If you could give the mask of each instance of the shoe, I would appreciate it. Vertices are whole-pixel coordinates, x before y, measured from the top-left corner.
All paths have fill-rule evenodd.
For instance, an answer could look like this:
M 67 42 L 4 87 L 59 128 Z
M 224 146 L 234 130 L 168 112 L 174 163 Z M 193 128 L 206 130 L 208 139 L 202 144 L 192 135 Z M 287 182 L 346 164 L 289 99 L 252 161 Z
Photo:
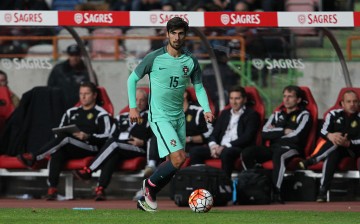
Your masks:
M 144 178 L 149 178 L 154 172 L 156 168 L 153 166 L 146 166 L 144 170 Z
M 91 170 L 87 167 L 82 168 L 84 169 L 79 170 L 75 170 L 72 172 L 75 177 L 80 180 L 87 180 L 91 179 L 92 175 L 92 174 Z
M 150 186 L 149 182 L 148 184 L 148 179 L 144 179 L 143 183 L 143 187 L 142 189 L 144 193 L 144 196 L 146 204 L 152 209 L 155 210 L 157 209 L 156 194 L 154 187 Z
M 146 202 L 144 197 L 141 198 L 141 199 L 137 201 L 137 208 L 140 210 L 150 212 L 156 212 L 157 210 L 150 207 Z
M 105 188 L 101 186 L 97 186 L 99 187 L 96 187 L 95 192 L 95 201 L 105 201 L 106 199 L 104 189 Z
M 20 162 L 24 165 L 29 168 L 32 168 L 34 166 L 35 162 L 35 160 L 33 154 L 29 153 L 24 153 L 17 156 L 17 157 Z
M 310 159 L 300 161 L 298 164 L 299 169 L 305 170 L 309 168 L 308 167 L 314 164 L 315 164 L 315 163 L 314 159 L 310 158 Z
M 283 200 L 281 196 L 280 189 L 275 189 L 273 195 L 273 201 L 274 203 L 285 204 L 285 202 Z
M 319 193 L 317 197 L 316 202 L 322 203 L 327 202 L 327 191 L 323 189 L 320 189 Z
M 133 197 L 133 201 L 137 201 L 141 199 L 143 196 L 144 198 L 144 192 L 141 188 L 140 190 L 136 192 L 135 196 Z
M 47 195 L 45 197 L 46 200 L 49 201 L 53 201 L 57 199 L 58 192 L 57 188 L 53 187 L 49 187 L 48 190 Z

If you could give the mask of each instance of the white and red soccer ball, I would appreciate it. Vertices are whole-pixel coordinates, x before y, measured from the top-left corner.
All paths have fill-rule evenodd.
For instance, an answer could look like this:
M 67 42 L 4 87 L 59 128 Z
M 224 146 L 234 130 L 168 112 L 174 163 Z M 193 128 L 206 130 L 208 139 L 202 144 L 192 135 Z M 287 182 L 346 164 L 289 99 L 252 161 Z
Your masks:
M 193 191 L 189 197 L 189 206 L 194 212 L 199 213 L 204 213 L 209 212 L 213 205 L 213 197 L 210 192 L 204 189 L 197 189 Z

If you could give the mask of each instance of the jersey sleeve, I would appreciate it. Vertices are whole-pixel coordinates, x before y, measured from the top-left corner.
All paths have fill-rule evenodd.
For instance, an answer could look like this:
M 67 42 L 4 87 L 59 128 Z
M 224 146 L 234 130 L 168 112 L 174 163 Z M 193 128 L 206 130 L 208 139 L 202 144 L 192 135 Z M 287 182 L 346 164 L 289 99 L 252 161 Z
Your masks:
M 200 82 L 201 83 L 194 84 L 195 93 L 199 103 L 206 113 L 207 112 L 211 112 L 209 105 L 209 103 L 207 95 L 202 83 Z
M 191 75 L 191 81 L 193 85 L 197 84 L 202 83 L 201 70 L 198 60 L 196 58 L 192 57 L 192 58 L 194 62 L 194 68 Z
M 128 95 L 129 104 L 129 108 L 136 108 L 136 85 L 137 83 L 140 79 L 134 71 L 130 74 L 130 75 L 127 81 Z

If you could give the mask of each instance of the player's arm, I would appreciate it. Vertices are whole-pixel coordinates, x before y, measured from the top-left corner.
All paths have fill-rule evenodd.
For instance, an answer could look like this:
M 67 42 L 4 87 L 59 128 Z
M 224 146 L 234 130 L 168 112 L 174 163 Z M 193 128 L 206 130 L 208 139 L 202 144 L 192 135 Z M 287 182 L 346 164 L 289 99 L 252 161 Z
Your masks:
M 202 83 L 196 83 L 198 84 L 194 84 L 195 93 L 199 103 L 204 110 L 205 111 L 204 116 L 206 120 L 207 121 L 211 123 L 214 119 L 214 116 L 211 111 L 209 105 L 209 103 L 207 95 Z
M 130 75 L 127 81 L 128 93 L 129 107 L 130 109 L 129 114 L 129 118 L 131 123 L 135 122 L 139 122 L 141 119 L 140 114 L 136 107 L 136 87 L 137 83 L 140 79 L 134 71 L 130 74 Z

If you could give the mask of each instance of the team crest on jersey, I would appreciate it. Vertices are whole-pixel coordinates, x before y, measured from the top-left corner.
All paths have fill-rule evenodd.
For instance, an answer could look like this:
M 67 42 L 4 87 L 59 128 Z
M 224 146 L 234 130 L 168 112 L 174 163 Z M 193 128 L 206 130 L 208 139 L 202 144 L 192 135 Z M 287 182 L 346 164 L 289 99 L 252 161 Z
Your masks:
M 187 122 L 190 122 L 192 119 L 192 115 L 188 114 L 186 118 Z
M 292 123 L 293 122 L 296 122 L 296 115 L 293 115 L 291 118 Z
M 351 124 L 352 129 L 353 128 L 357 127 L 358 123 L 357 125 L 357 121 L 353 121 Z
M 93 113 L 88 113 L 87 116 L 88 121 L 89 120 L 93 119 L 94 115 Z
M 176 145 L 176 140 L 172 139 L 170 142 L 170 143 L 174 148 Z
M 188 71 L 189 73 L 189 68 L 186 66 L 183 67 L 184 76 L 187 76 Z

